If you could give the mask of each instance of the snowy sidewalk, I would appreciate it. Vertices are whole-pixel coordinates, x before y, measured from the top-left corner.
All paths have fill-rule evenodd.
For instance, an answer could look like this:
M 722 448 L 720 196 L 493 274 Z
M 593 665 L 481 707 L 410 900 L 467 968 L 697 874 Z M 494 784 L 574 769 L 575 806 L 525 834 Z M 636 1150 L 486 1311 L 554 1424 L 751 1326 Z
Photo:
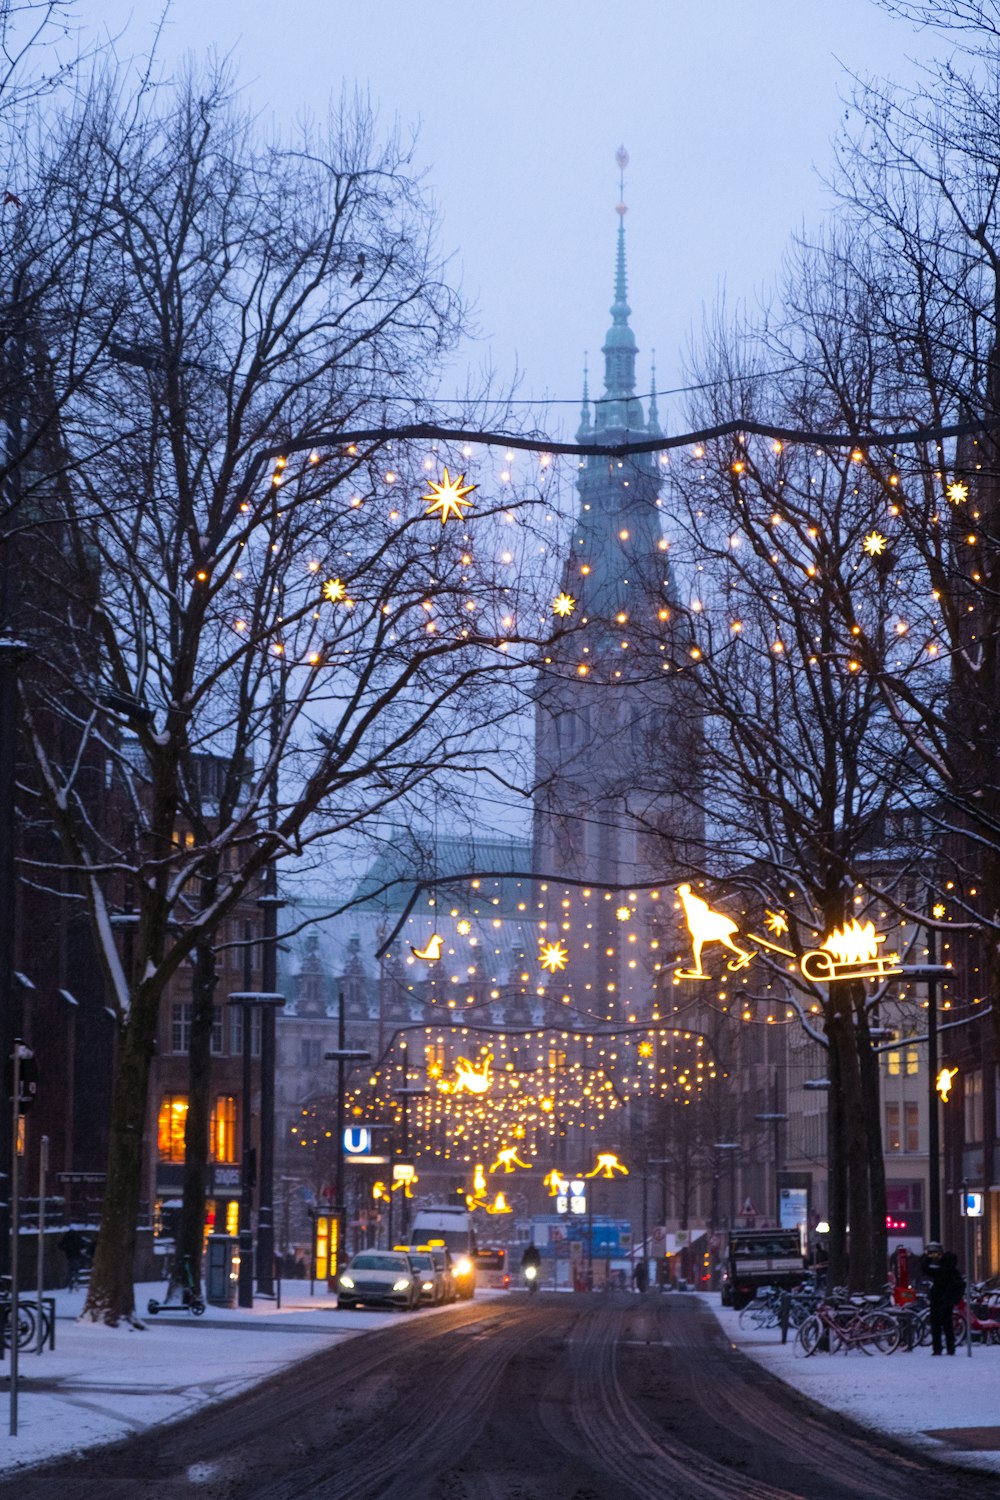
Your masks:
M 208 1403 L 228 1397 L 299 1360 L 343 1340 L 399 1320 L 398 1312 L 336 1311 L 336 1298 L 323 1288 L 310 1298 L 307 1282 L 282 1283 L 282 1309 L 272 1301 L 256 1300 L 253 1309 L 209 1307 L 201 1318 L 182 1312 L 145 1316 L 145 1331 L 77 1322 L 86 1293 L 57 1291 L 56 1351 L 19 1351 L 18 1436 L 9 1437 L 9 1353 L 0 1366 L 0 1473 L 112 1441 L 191 1414 Z M 162 1282 L 136 1286 L 136 1308 L 144 1310 L 150 1296 L 162 1295 Z
M 721 1307 L 716 1293 L 704 1296 L 734 1347 L 807 1397 L 870 1428 L 893 1437 L 947 1462 L 1000 1473 L 1000 1346 L 974 1344 L 971 1359 L 963 1348 L 953 1356 L 933 1357 L 928 1347 L 886 1356 L 857 1351 L 832 1355 L 819 1352 L 806 1359 L 794 1353 L 794 1331 L 790 1330 L 788 1344 L 781 1346 L 779 1329 L 742 1329 L 738 1312 Z

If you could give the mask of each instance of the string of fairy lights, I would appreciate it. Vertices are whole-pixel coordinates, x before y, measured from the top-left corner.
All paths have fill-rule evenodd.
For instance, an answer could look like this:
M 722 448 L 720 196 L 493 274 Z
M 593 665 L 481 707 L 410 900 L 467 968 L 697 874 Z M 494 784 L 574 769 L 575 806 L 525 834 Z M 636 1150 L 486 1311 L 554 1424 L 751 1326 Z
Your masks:
M 437 893 L 406 919 L 408 987 L 428 1013 L 419 1037 L 400 1038 L 356 1092 L 355 1107 L 399 1119 L 404 1110 L 426 1156 L 469 1163 L 534 1158 L 568 1131 L 601 1132 L 616 1113 L 645 1098 L 691 1098 L 721 1074 L 705 1036 L 676 1024 L 685 1013 L 707 1008 L 746 1022 L 780 1025 L 821 1013 L 822 997 L 798 973 L 799 952 L 783 949 L 797 892 L 788 890 L 786 907 L 737 915 L 764 953 L 763 968 L 723 961 L 704 972 L 691 971 L 677 887 L 531 889 L 529 881 L 509 912 L 498 883 L 470 879 L 464 901 L 440 905 Z M 436 479 L 438 454 L 424 455 L 419 503 L 394 467 L 383 468 L 379 493 L 353 495 L 342 516 L 379 506 L 385 534 L 412 544 L 403 604 L 387 593 L 392 568 L 383 568 L 377 584 L 357 584 L 366 565 L 343 540 L 307 562 L 307 598 L 290 610 L 287 594 L 281 602 L 281 637 L 267 647 L 280 656 L 295 630 L 295 660 L 316 669 L 339 662 L 360 639 L 349 617 L 363 605 L 368 625 L 390 614 L 396 639 L 407 630 L 470 632 L 469 616 L 477 615 L 475 631 L 501 652 L 519 635 L 518 608 L 484 610 L 475 589 L 499 568 L 525 565 L 529 552 L 544 573 L 560 563 L 559 512 L 542 504 L 550 541 L 503 539 L 504 528 L 519 529 L 515 453 L 531 450 L 531 504 L 553 477 L 553 458 L 562 453 L 593 461 L 595 445 L 546 444 L 503 438 L 504 464 L 495 477 L 501 502 L 481 506 L 480 480 L 466 483 L 468 470 L 445 464 Z M 566 629 L 576 676 L 607 687 L 630 678 L 608 651 L 628 652 L 633 644 L 629 609 L 604 620 L 589 610 L 586 595 L 593 558 L 576 555 L 577 593 L 565 577 L 547 604 L 553 630 Z M 777 431 L 741 423 L 669 440 L 611 445 L 606 455 L 610 473 L 627 486 L 627 457 L 656 452 L 665 471 L 669 449 L 687 448 L 691 463 L 705 462 L 708 443 L 736 438 L 741 453 L 721 463 L 741 485 L 752 459 L 748 434 L 769 443 L 771 460 L 781 462 L 789 443 L 824 444 L 814 452 L 824 459 L 845 437 Z M 475 443 L 495 446 L 500 436 L 423 428 L 338 437 L 337 454 L 360 460 L 364 443 L 377 444 L 380 462 L 386 438 L 457 443 L 463 462 L 472 464 Z M 860 556 L 877 565 L 894 546 L 890 524 L 906 503 L 900 472 L 876 475 L 886 510 L 860 539 Z M 935 470 L 944 509 L 969 512 L 969 546 L 978 542 L 979 515 L 964 476 Z M 289 455 L 307 444 L 292 444 L 283 454 L 271 453 L 270 495 L 290 484 Z M 663 654 L 671 647 L 654 633 L 671 619 L 661 594 L 641 632 Z M 956 427 L 876 439 L 884 450 L 892 443 L 937 441 L 970 430 Z M 918 925 L 881 910 L 897 942 L 919 942 Z M 488 521 L 493 550 L 488 566 L 476 571 L 476 527 Z M 797 532 L 804 573 L 814 577 L 818 565 L 809 559 L 810 528 Z M 798 914 L 799 936 L 820 944 L 825 936 L 804 911 Z M 313 439 L 303 459 L 303 476 L 321 466 L 321 442 Z M 416 546 L 411 533 L 419 523 L 438 527 L 439 540 Z M 854 439 L 847 462 L 866 467 L 870 454 Z M 437 591 L 448 567 L 456 569 L 446 608 Z M 539 663 L 552 668 L 568 661 L 566 646 Z M 232 619 L 237 634 L 249 630 L 250 609 Z M 628 553 L 634 538 L 623 525 L 616 538 Z M 862 671 L 861 641 L 846 670 Z M 500 1012 L 524 1016 L 520 1027 L 503 1023 Z M 505 926 L 514 929 L 514 943 L 497 941 Z M 787 521 L 778 511 L 765 523 L 775 529 Z M 868 906 L 875 897 L 859 888 L 858 905 Z M 655 550 L 667 554 L 672 544 L 661 536 Z M 734 615 L 732 633 L 743 634 L 743 620 Z M 776 637 L 770 649 L 783 654 L 787 644 Z M 687 652 L 696 663 L 702 650 L 695 642 Z M 931 639 L 921 649 L 933 656 L 939 645 Z

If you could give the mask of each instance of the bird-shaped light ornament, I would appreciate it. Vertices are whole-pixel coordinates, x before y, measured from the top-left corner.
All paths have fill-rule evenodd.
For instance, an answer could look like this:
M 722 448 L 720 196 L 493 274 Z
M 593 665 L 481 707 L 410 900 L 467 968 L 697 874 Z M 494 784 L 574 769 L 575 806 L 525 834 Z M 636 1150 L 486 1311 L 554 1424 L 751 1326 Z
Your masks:
M 435 932 L 422 950 L 411 945 L 411 952 L 414 958 L 428 962 L 434 962 L 440 960 L 443 944 L 443 937 Z

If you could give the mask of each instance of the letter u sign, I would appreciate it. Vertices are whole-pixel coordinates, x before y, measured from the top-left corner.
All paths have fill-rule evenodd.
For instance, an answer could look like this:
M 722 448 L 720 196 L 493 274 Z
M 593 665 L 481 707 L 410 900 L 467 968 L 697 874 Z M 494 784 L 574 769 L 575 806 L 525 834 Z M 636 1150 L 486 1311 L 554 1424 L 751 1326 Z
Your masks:
M 350 1155 L 361 1155 L 370 1153 L 371 1147 L 371 1133 L 367 1127 L 355 1126 L 349 1126 L 344 1129 L 343 1138 L 343 1144 L 345 1152 Z

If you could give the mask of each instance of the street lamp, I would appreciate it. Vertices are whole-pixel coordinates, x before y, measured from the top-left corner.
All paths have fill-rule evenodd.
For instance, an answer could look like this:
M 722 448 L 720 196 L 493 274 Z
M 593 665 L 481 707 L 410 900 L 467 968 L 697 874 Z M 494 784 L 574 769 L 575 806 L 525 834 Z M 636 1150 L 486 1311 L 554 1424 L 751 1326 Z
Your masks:
M 773 1202 L 775 1206 L 775 1221 L 780 1225 L 781 1216 L 780 1209 L 780 1196 L 778 1182 L 780 1167 L 780 1125 L 789 1118 L 787 1113 L 774 1111 L 758 1113 L 754 1116 L 755 1120 L 762 1123 L 770 1123 L 773 1127 L 773 1155 L 774 1193 Z
M 243 1104 L 241 1157 L 242 1161 L 239 1219 L 239 1242 L 240 1264 L 238 1286 L 238 1306 L 253 1308 L 253 1257 L 254 1245 L 252 1223 L 253 1200 L 256 1174 L 256 1162 L 251 1143 L 250 1105 L 252 1082 L 251 1078 L 252 1014 L 259 1007 L 273 1019 L 276 1010 L 284 1006 L 285 996 L 271 992 L 246 990 L 229 994 L 228 1003 L 241 1009 L 242 1015 Z M 273 1101 L 275 1056 L 273 1046 L 265 1059 L 262 1048 L 261 1070 L 262 1100 L 267 1087 Z M 261 1129 L 261 1148 L 264 1155 L 264 1112 L 262 1108 Z M 267 1154 L 273 1162 L 273 1138 L 267 1144 Z M 273 1137 L 273 1109 L 269 1115 L 271 1133 Z M 273 1232 L 269 1247 L 273 1263 Z M 273 1279 L 273 1265 L 268 1270 Z
M 714 1255 L 718 1248 L 719 1184 L 721 1173 L 721 1154 L 740 1151 L 740 1145 L 736 1142 L 717 1142 L 713 1144 L 714 1157 L 710 1249 L 713 1255 L 711 1266 L 711 1282 L 713 1289 L 717 1286 L 717 1261 Z M 734 1217 L 735 1172 L 732 1165 L 734 1158 L 730 1156 L 730 1197 L 728 1226 L 731 1231 Z
M 370 1060 L 371 1055 L 367 1050 L 345 1047 L 345 1034 L 344 997 L 342 991 L 339 997 L 338 1028 L 338 1047 L 324 1053 L 325 1060 L 337 1062 L 336 1125 L 335 1191 L 335 1211 L 338 1217 L 338 1233 L 337 1256 L 338 1264 L 342 1259 L 346 1225 L 344 1171 L 344 1092 L 346 1067 Z
M 409 1098 L 424 1097 L 430 1092 L 424 1087 L 419 1085 L 407 1085 L 394 1090 L 394 1095 L 403 1100 L 403 1159 L 407 1159 L 409 1155 Z M 401 1205 L 401 1237 L 405 1244 L 408 1230 L 408 1212 L 406 1208 L 407 1185 L 403 1187 L 403 1201 Z

